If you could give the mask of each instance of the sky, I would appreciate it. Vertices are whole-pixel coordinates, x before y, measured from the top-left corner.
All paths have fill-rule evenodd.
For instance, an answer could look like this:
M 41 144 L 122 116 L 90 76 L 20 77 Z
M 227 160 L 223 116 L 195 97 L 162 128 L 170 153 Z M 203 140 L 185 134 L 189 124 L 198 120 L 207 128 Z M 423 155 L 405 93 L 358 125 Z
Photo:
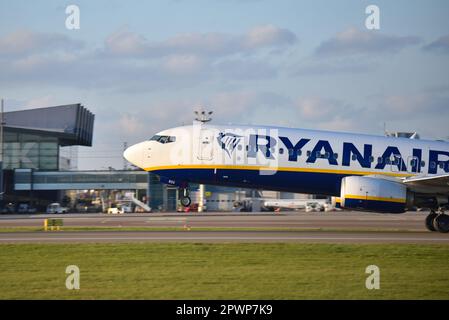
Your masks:
M 93 147 L 79 147 L 79 169 L 123 168 L 122 154 L 124 141 L 129 145 L 149 138 L 160 130 L 192 122 L 195 109 L 213 110 L 213 124 L 257 124 L 375 134 L 383 135 L 385 125 L 389 131 L 416 131 L 426 139 L 449 139 L 449 0 L 417 1 L 385 1 L 211 0 L 119 1 L 115 0 L 75 1 L 40 1 L 0 0 L 0 97 L 5 98 L 5 111 L 76 103 L 80 103 L 96 114 Z M 370 4 L 379 7 L 379 29 L 368 29 L 365 22 L 369 15 L 365 11 Z M 75 4 L 79 9 L 79 29 L 68 29 L 66 7 Z

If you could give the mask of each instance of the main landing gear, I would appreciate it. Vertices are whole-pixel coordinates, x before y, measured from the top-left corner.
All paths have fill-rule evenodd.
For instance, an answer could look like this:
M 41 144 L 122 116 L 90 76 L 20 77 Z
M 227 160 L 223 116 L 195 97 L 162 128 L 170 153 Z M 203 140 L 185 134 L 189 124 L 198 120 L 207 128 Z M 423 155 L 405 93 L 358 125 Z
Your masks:
M 443 208 L 438 209 L 440 210 L 436 211 L 432 210 L 425 220 L 426 228 L 431 231 L 435 231 L 443 233 L 448 233 L 449 231 L 449 215 L 445 214 Z
M 189 191 L 188 187 L 184 187 L 186 188 L 181 188 L 179 189 L 180 193 L 180 202 L 183 207 L 189 207 L 191 204 L 191 199 L 189 195 Z

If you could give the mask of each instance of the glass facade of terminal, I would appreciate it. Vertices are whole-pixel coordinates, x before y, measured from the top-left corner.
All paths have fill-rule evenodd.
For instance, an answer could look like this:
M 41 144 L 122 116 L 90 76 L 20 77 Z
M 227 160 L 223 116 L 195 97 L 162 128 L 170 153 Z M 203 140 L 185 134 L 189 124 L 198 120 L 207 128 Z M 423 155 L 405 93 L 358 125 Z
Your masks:
M 149 206 L 157 210 L 162 210 L 164 205 L 164 195 L 165 195 L 163 186 L 159 181 L 159 180 L 156 175 L 152 174 L 150 174 L 148 184 L 149 182 L 149 186 L 150 192 L 148 196 L 149 196 Z
M 4 169 L 14 169 L 18 168 L 27 169 L 54 170 L 59 170 L 59 142 L 57 137 L 48 136 L 28 133 L 11 131 L 5 130 L 4 135 L 4 150 L 3 148 Z

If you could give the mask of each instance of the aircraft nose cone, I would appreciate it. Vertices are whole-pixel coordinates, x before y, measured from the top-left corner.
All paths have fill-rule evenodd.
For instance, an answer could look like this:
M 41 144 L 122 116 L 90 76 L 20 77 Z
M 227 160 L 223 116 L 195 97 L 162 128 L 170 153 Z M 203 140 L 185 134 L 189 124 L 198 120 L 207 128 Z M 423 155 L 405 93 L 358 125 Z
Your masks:
M 134 165 L 141 167 L 142 163 L 143 151 L 140 144 L 136 144 L 127 148 L 124 152 L 123 155 L 125 159 Z

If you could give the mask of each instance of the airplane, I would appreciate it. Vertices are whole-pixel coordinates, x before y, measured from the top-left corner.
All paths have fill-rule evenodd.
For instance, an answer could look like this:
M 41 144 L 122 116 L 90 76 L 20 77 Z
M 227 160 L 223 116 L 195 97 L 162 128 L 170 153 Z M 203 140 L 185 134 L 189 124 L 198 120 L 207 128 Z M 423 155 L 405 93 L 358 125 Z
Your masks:
M 325 195 L 338 197 L 342 208 L 361 211 L 373 211 L 383 213 L 402 213 L 413 207 L 430 208 L 430 213 L 425 220 L 427 230 L 449 233 L 449 216 L 444 212 L 449 205 L 449 142 L 425 140 L 414 138 L 392 137 L 266 126 L 231 125 L 227 126 L 198 122 L 189 125 L 172 128 L 159 132 L 149 139 L 131 146 L 125 150 L 124 157 L 135 166 L 158 175 L 161 182 L 178 187 L 180 191 L 180 201 L 183 206 L 190 206 L 189 183 L 195 183 Z

